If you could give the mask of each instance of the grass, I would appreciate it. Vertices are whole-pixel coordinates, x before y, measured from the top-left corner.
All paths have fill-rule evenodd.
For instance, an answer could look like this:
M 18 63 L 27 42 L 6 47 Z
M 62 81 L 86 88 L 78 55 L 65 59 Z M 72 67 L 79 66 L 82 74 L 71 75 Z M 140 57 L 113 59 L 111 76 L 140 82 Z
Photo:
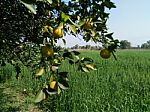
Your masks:
M 23 79 L 16 81 L 13 68 L 8 64 L 7 67 L 1 68 L 1 75 L 7 75 L 5 82 L 1 82 L 0 90 L 2 95 L 0 95 L 1 99 L 0 110 L 7 110 L 11 109 L 17 111 L 25 111 L 34 110 L 34 112 L 44 111 L 53 112 L 149 112 L 150 110 L 150 51 L 146 50 L 140 51 L 142 50 L 121 50 L 116 53 L 119 60 L 115 61 L 112 56 L 109 60 L 104 60 L 99 57 L 99 51 L 82 51 L 82 55 L 92 57 L 97 65 L 98 71 L 92 71 L 89 73 L 83 73 L 79 71 L 76 71 L 76 67 L 68 65 L 66 61 L 61 67 L 61 71 L 69 71 L 70 89 L 62 92 L 62 94 L 58 96 L 53 96 L 49 97 L 48 101 L 44 101 L 39 110 L 36 105 L 33 105 L 34 96 L 37 91 L 35 91 L 37 87 L 39 87 L 38 83 L 26 69 L 22 69 L 22 74 L 24 75 Z M 23 93 L 23 88 L 27 88 L 27 92 Z M 13 106 L 9 104 L 13 102 Z M 8 96 L 10 98 L 8 101 Z M 20 100 L 15 100 L 18 98 Z

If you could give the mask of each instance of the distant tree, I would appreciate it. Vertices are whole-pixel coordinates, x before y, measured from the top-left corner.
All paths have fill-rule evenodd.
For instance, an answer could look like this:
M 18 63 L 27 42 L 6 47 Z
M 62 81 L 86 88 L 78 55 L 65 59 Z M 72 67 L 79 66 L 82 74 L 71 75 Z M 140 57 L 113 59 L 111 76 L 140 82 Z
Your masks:
M 137 45 L 137 48 L 140 48 L 140 45 Z
M 79 47 L 79 45 L 77 43 L 74 47 L 74 49 L 78 49 Z
M 129 41 L 125 40 L 121 40 L 120 43 L 120 48 L 122 49 L 126 49 L 131 48 L 131 43 Z
M 86 45 L 85 47 L 86 49 L 90 49 L 91 47 L 91 45 Z
M 147 42 L 142 44 L 141 47 L 142 48 L 146 49 L 150 49 L 150 40 L 148 41 Z

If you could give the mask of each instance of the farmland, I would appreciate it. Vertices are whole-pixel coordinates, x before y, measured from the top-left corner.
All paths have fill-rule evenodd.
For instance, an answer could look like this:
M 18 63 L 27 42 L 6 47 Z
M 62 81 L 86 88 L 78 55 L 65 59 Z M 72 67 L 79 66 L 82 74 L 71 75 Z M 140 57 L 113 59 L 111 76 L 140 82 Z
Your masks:
M 150 110 L 150 51 L 146 50 L 121 50 L 116 53 L 118 61 L 114 60 L 113 56 L 107 60 L 103 60 L 99 55 L 99 51 L 81 51 L 81 55 L 86 56 L 93 58 L 97 66 L 97 71 L 92 71 L 88 73 L 84 73 L 76 70 L 76 66 L 71 66 L 65 61 L 61 67 L 61 71 L 69 71 L 69 83 L 70 87 L 68 90 L 64 91 L 59 95 L 51 96 L 45 101 L 44 100 L 43 105 L 39 104 L 40 105 L 34 105 L 34 97 L 39 90 L 36 88 L 40 88 L 39 81 L 44 81 L 44 79 L 38 80 L 33 78 L 33 76 L 24 66 L 22 69 L 22 75 L 25 76 L 18 80 L 15 79 L 15 75 L 14 68 L 9 64 L 5 67 L 0 68 L 1 81 L 0 88 L 0 98 L 1 96 L 0 103 L 1 101 L 0 107 L 0 111 L 28 111 L 41 112 L 39 111 L 58 112 L 149 112 Z

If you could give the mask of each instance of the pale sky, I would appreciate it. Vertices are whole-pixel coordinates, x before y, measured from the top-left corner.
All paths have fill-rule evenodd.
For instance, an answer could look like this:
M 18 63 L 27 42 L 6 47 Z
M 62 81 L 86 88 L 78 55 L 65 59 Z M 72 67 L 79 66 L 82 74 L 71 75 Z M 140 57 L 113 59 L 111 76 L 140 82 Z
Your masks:
M 116 9 L 112 9 L 110 14 L 110 18 L 108 22 L 108 27 L 110 31 L 114 32 L 114 37 L 120 39 L 118 40 L 123 40 L 125 39 L 132 43 L 133 46 L 141 45 L 141 44 L 146 42 L 146 41 L 150 40 L 150 0 L 111 0 L 116 4 L 117 8 Z
M 108 27 L 110 32 L 114 32 L 114 36 L 116 39 L 123 40 L 129 40 L 127 41 L 131 42 L 132 46 L 136 46 L 146 42 L 146 41 L 150 40 L 150 0 L 111 0 L 116 4 L 117 8 L 113 9 L 110 10 L 110 17 L 108 21 L 107 26 Z M 79 39 L 68 35 L 65 38 L 67 42 L 67 43 L 66 47 L 71 46 L 73 46 L 77 44 L 81 45 L 85 45 L 86 44 L 83 40 L 82 42 L 82 36 L 81 38 L 80 36 L 81 40 Z M 88 44 L 95 45 L 92 43 L 86 43 Z

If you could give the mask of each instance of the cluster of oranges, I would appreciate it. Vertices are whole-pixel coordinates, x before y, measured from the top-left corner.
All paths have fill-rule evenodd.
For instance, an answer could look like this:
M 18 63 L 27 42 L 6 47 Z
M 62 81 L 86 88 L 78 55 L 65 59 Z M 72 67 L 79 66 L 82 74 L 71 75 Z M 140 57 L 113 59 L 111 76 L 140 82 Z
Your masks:
M 85 18 L 85 22 L 83 26 L 83 29 L 88 30 L 92 28 L 94 23 L 93 24 L 92 18 L 88 19 L 90 18 L 86 19 Z

